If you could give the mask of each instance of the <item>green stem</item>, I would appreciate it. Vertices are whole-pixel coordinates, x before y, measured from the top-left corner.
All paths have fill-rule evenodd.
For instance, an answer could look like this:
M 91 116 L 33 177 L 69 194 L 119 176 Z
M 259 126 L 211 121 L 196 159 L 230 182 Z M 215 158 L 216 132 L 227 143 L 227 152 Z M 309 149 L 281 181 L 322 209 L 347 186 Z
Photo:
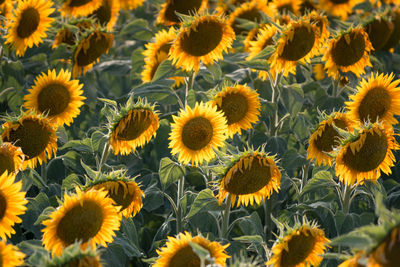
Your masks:
M 41 177 L 44 182 L 47 183 L 47 166 L 46 162 L 43 162 L 41 166 Z
M 110 152 L 111 148 L 109 141 L 108 143 L 107 141 L 104 147 L 100 162 L 98 166 L 98 173 L 96 178 L 98 178 L 99 177 L 102 170 L 102 168 L 106 161 Z
M 303 168 L 302 177 L 301 192 L 302 192 L 307 183 L 308 178 L 309 164 L 308 162 L 307 164 L 305 164 Z
M 332 96 L 336 98 L 338 94 L 337 95 L 338 89 L 340 78 L 339 76 L 337 80 L 334 80 L 333 85 L 333 87 Z
M 221 238 L 224 239 L 228 239 L 228 233 L 229 221 L 231 205 L 231 198 L 230 194 L 228 194 L 227 199 L 225 203 L 225 209 L 222 215 L 222 234 Z
M 266 240 L 268 240 L 271 238 L 272 228 L 272 221 L 271 217 L 272 211 L 272 207 L 273 203 L 272 199 L 268 199 L 263 201 L 263 204 L 265 216 L 265 232 Z M 272 195 L 271 197 L 273 197 Z
M 344 190 L 343 195 L 342 193 L 343 199 L 342 210 L 344 214 L 348 214 L 350 209 L 351 202 L 351 198 L 350 198 L 353 187 L 346 184 L 344 188 Z
M 185 107 L 187 104 L 187 100 L 189 91 L 193 89 L 194 85 L 195 78 L 196 76 L 196 72 L 192 72 L 191 75 L 190 75 L 187 77 L 185 85 L 186 85 L 185 92 Z
M 177 234 L 182 232 L 182 211 L 180 203 L 181 198 L 183 197 L 184 191 L 184 187 L 185 177 L 183 176 L 178 180 L 178 184 L 177 201 L 177 206 L 176 204 L 177 210 L 176 218 L 177 224 L 176 223 L 177 228 Z

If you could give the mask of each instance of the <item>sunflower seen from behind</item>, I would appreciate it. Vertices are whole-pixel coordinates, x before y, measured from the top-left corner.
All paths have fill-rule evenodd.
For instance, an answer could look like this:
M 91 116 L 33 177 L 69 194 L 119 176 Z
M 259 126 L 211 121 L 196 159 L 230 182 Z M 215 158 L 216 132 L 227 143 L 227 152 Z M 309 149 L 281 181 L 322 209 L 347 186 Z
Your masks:
M 237 200 L 237 208 L 241 205 L 245 206 L 252 205 L 255 203 L 260 204 L 265 198 L 269 198 L 274 192 L 278 192 L 280 188 L 281 177 L 281 173 L 276 164 L 275 156 L 270 156 L 265 152 L 257 150 L 255 151 L 249 150 L 235 156 L 224 172 L 220 183 L 218 196 L 219 204 L 221 204 L 228 194 L 231 199 L 231 205 L 234 206 Z
M 89 246 L 93 248 L 97 245 L 107 247 L 107 243 L 113 242 L 115 233 L 119 229 L 122 217 L 114 205 L 114 201 L 110 198 L 106 197 L 107 191 L 90 190 L 83 193 L 77 186 L 75 195 L 64 194 L 64 199 L 61 206 L 50 214 L 48 219 L 42 222 L 45 227 L 42 229 L 43 235 L 42 243 L 47 250 L 51 251 L 53 255 L 61 255 L 64 249 L 75 242 L 81 242 L 81 248 L 85 249 Z
M 28 90 L 29 94 L 23 97 L 25 101 L 24 106 L 27 109 L 37 113 L 46 115 L 49 120 L 58 126 L 65 124 L 69 126 L 73 121 L 73 119 L 80 114 L 80 107 L 84 104 L 83 100 L 87 97 L 82 96 L 83 92 L 82 88 L 84 84 L 79 84 L 79 80 L 71 80 L 71 73 L 67 70 L 61 69 L 58 75 L 55 69 L 49 70 L 47 74 L 43 72 L 36 79 L 32 88 Z
M 398 45 L 400 41 L 400 9 L 398 6 L 397 8 L 393 7 L 390 13 L 390 17 L 391 21 L 393 24 L 393 29 L 388 39 L 385 44 L 382 48 L 382 50 L 393 51 L 394 47 Z
M 82 249 L 79 242 L 78 242 L 69 246 L 63 250 L 62 254 L 58 256 L 54 256 L 50 259 L 48 259 L 44 262 L 42 264 L 43 267 L 99 267 L 104 266 L 101 264 L 100 257 L 99 253 L 93 248 L 89 247 L 85 249 Z
M 202 13 L 208 6 L 208 0 L 164 0 L 165 2 L 161 5 L 161 9 L 157 17 L 157 23 L 169 26 L 182 23 L 176 12 L 185 15 L 189 16 L 198 13 Z
M 175 237 L 169 237 L 164 247 L 156 251 L 159 257 L 156 261 L 152 266 L 155 267 L 181 267 L 183 266 L 200 267 L 200 259 L 196 253 L 193 250 L 189 242 L 195 243 L 208 251 L 211 258 L 214 258 L 216 264 L 220 266 L 225 266 L 227 257 L 229 258 L 225 250 L 229 245 L 222 245 L 214 240 L 214 242 L 210 241 L 206 238 L 200 235 L 192 237 L 191 233 L 186 232 L 180 233 Z M 207 259 L 205 264 L 208 264 Z
M 11 46 L 16 48 L 16 54 L 21 57 L 24 56 L 26 49 L 33 47 L 33 45 L 37 46 L 43 42 L 43 38 L 47 37 L 46 31 L 51 27 L 51 23 L 55 20 L 49 16 L 56 10 L 52 8 L 53 2 L 49 0 L 22 0 L 18 1 L 18 5 L 14 13 L 10 19 L 11 23 L 7 24 L 8 32 L 5 37 L 7 39 L 4 44 L 11 44 Z
M 214 15 L 197 15 L 193 17 L 191 22 L 186 24 L 180 29 L 176 39 L 170 49 L 170 54 L 169 58 L 177 68 L 181 68 L 185 71 L 193 71 L 198 72 L 200 68 L 200 63 L 207 65 L 213 65 L 214 61 L 217 61 L 223 58 L 223 52 L 227 52 L 229 48 L 231 48 L 235 35 L 232 28 L 229 26 L 224 18 Z
M 24 155 L 21 149 L 22 148 L 17 147 L 10 143 L 6 142 L 0 145 L 0 174 L 2 174 L 6 171 L 9 173 L 18 173 L 18 171 L 22 169 L 22 164 L 24 159 Z
M 0 241 L 0 266 L 7 267 L 13 267 L 22 266 L 24 263 L 25 254 L 20 251 L 19 248 L 11 244 L 7 244 L 3 241 Z
M 155 106 L 148 103 L 146 99 L 138 99 L 136 103 L 133 103 L 130 99 L 125 106 L 114 110 L 115 111 L 109 127 L 110 131 L 110 140 L 109 138 L 110 145 L 115 155 L 119 154 L 126 155 L 135 151 L 137 147 L 142 147 L 154 137 L 156 136 L 156 132 L 159 127 L 159 120 L 157 112 L 155 110 Z
M 223 146 L 226 138 L 227 128 L 227 121 L 222 112 L 217 110 L 217 107 L 210 104 L 205 104 L 201 103 L 196 103 L 194 109 L 187 105 L 184 111 L 182 108 L 177 116 L 172 116 L 174 121 L 171 125 L 171 132 L 169 138 L 170 141 L 169 146 L 172 155 L 178 154 L 178 161 L 184 164 L 188 164 L 190 162 L 196 165 L 201 164 L 205 161 L 207 162 L 215 157 L 214 149 L 217 149 Z
M 391 173 L 391 167 L 394 166 L 395 158 L 393 154 L 393 150 L 399 150 L 400 148 L 394 137 L 394 132 L 392 127 L 379 123 L 374 123 L 363 127 L 363 128 L 353 134 L 343 142 L 342 146 L 338 152 L 335 162 L 335 168 L 336 176 L 347 185 L 363 183 L 366 179 L 375 183 L 381 175 L 381 171 L 387 174 Z
M 55 156 L 57 149 L 57 145 L 56 126 L 47 119 L 40 115 L 28 114 L 21 114 L 18 118 L 9 120 L 1 126 L 3 130 L 2 136 L 3 142 L 9 142 L 20 148 L 24 154 L 25 158 L 22 165 L 22 169 L 25 169 L 26 167 L 35 168 L 37 163 L 41 164 L 49 159 L 54 155 Z
M 101 6 L 103 0 L 65 0 L 60 10 L 62 16 L 78 17 L 79 16 L 87 16 L 93 12 Z

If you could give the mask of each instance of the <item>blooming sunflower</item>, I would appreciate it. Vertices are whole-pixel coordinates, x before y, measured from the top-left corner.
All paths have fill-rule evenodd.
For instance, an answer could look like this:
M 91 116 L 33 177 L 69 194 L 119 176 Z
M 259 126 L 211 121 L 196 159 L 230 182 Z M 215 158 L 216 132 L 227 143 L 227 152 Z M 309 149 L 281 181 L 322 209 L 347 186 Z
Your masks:
M 273 257 L 265 264 L 272 265 L 275 267 L 299 267 L 318 266 L 323 259 L 321 255 L 324 254 L 327 249 L 327 244 L 329 241 L 325 236 L 324 232 L 314 224 L 303 223 L 303 225 L 290 229 L 285 233 L 283 237 L 279 238 L 272 248 Z
M 336 174 L 340 181 L 344 181 L 348 185 L 362 183 L 366 180 L 374 182 L 380 177 L 382 171 L 387 174 L 391 173 L 390 167 L 394 165 L 395 158 L 393 154 L 393 150 L 399 150 L 400 148 L 394 137 L 393 128 L 379 123 L 374 123 L 362 129 L 356 134 L 345 141 L 336 158 L 335 169 Z
M 19 251 L 18 247 L 11 245 L 7 245 L 4 241 L 0 241 L 0 265 L 4 267 L 14 267 L 21 266 L 24 264 L 24 260 L 25 254 Z
M 62 16 L 71 16 L 75 17 L 82 16 L 87 16 L 92 13 L 102 5 L 102 0 L 65 0 L 63 5 L 60 10 Z
M 329 42 L 327 50 L 322 59 L 325 63 L 325 68 L 329 76 L 334 77 L 338 77 L 339 71 L 344 72 L 352 72 L 359 77 L 360 75 L 365 73 L 365 66 L 372 66 L 369 57 L 372 49 L 373 49 L 367 33 L 361 28 L 354 28 L 356 29 L 351 29 L 346 32 L 341 34 Z
M 11 238 L 11 234 L 15 233 L 14 229 L 12 228 L 15 223 L 21 223 L 22 221 L 18 216 L 24 214 L 26 209 L 27 209 L 25 205 L 29 202 L 25 198 L 25 192 L 21 192 L 22 185 L 22 181 L 15 182 L 15 174 L 13 173 L 8 174 L 6 170 L 0 176 L 0 237 L 5 240 L 6 236 Z
M 319 30 L 319 34 L 320 40 L 319 45 L 320 43 L 320 54 L 322 53 L 324 49 L 323 48 L 325 44 L 329 37 L 330 33 L 328 29 L 329 23 L 329 22 L 326 16 L 321 14 L 316 11 L 313 11 L 305 15 L 305 20 L 306 19 L 311 23 L 315 24 Z
M 383 48 L 382 49 L 386 50 L 390 50 L 392 49 L 399 44 L 400 40 L 400 8 L 393 8 L 391 12 L 391 21 L 393 24 L 393 29 L 390 35 Z
M 63 205 L 50 214 L 50 218 L 41 223 L 46 227 L 42 229 L 43 235 L 43 240 L 42 242 L 46 249 L 51 250 L 54 255 L 61 255 L 65 248 L 77 241 L 82 241 L 81 248 L 85 249 L 89 246 L 94 247 L 98 244 L 106 247 L 108 242 L 112 242 L 116 232 L 120 228 L 121 217 L 114 205 L 114 201 L 110 198 L 106 197 L 107 192 L 94 190 L 83 192 L 78 188 L 76 188 L 77 193 L 70 196 L 65 193 Z
M 397 86 L 400 84 L 400 79 L 393 81 L 394 77 L 394 73 L 383 75 L 385 74 L 372 73 L 368 80 L 362 79 L 359 86 L 357 88 L 357 94 L 348 96 L 353 102 L 345 102 L 350 116 L 353 120 L 363 123 L 368 121 L 375 122 L 379 120 L 386 124 L 390 124 L 391 125 L 399 123 L 394 117 L 394 115 L 400 115 L 400 87 Z
M 175 12 L 185 15 L 193 15 L 193 13 L 202 13 L 208 6 L 208 0 L 165 0 L 165 3 L 162 4 L 161 9 L 157 17 L 156 23 L 170 26 L 175 24 L 179 24 L 181 22 L 179 17 L 177 16 Z
M 0 21 L 0 29 L 4 26 L 6 25 L 8 20 L 11 19 L 12 15 L 12 11 L 13 5 L 12 0 L 3 0 L 1 1 L 0 2 L 0 15 L 4 17 L 5 17 L 5 19 L 4 21 Z
M 279 16 L 279 14 L 287 14 L 292 13 L 293 15 L 297 15 L 301 14 L 299 12 L 301 1 L 302 0 L 272 0 L 269 4 L 270 7 L 273 11 L 275 15 L 275 16 Z
M 264 25 L 263 27 L 258 29 L 256 28 L 251 31 L 250 30 L 249 34 L 254 30 L 258 30 L 257 33 L 255 40 L 251 41 L 249 41 L 249 45 L 248 49 L 249 53 L 247 60 L 250 60 L 256 56 L 265 48 L 270 45 L 274 45 L 274 41 L 273 38 L 277 32 L 277 28 L 273 25 Z
M 185 71 L 194 71 L 198 72 L 200 67 L 200 61 L 207 65 L 210 64 L 212 65 L 214 60 L 219 60 L 223 58 L 222 53 L 227 52 L 229 48 L 231 48 L 235 35 L 233 29 L 227 24 L 226 20 L 215 15 L 208 15 L 200 16 L 196 15 L 190 25 L 181 28 L 173 45 L 171 46 L 169 59 L 179 68 L 180 67 Z
M 398 227 L 393 228 L 387 236 L 369 256 L 367 266 L 370 267 L 393 267 L 397 266 L 400 261 L 400 257 L 399 253 L 400 249 L 400 226 L 396 226 Z
M 135 151 L 137 147 L 142 147 L 152 139 L 152 137 L 156 135 L 156 132 L 159 127 L 159 119 L 157 113 L 154 109 L 154 106 L 149 105 L 146 100 L 139 99 L 137 103 L 134 104 L 130 102 L 118 112 L 117 112 L 112 120 L 110 127 L 111 132 L 110 141 L 111 148 L 113 149 L 115 155 L 119 154 L 126 155 Z
M 32 110 L 35 112 L 41 114 L 47 114 L 49 120 L 58 126 L 65 124 L 69 126 L 73 121 L 73 119 L 80 114 L 80 107 L 84 104 L 82 100 L 86 99 L 86 97 L 82 96 L 83 92 L 82 88 L 84 84 L 79 84 L 79 80 L 71 80 L 71 73 L 67 70 L 62 69 L 57 76 L 56 70 L 48 70 L 47 76 L 44 72 L 36 78 L 35 82 L 31 89 L 28 90 L 29 94 L 23 97 L 25 101 L 24 106 L 27 110 Z
M 232 87 L 227 86 L 220 92 L 215 95 L 211 103 L 214 106 L 216 106 L 218 111 L 222 111 L 227 120 L 228 127 L 227 130 L 227 135 L 232 138 L 235 133 L 239 133 L 243 130 L 251 129 L 253 123 L 256 123 L 260 114 L 260 109 L 261 105 L 258 97 L 259 95 L 257 92 L 246 85 L 240 85 L 238 84 Z
M 47 262 L 43 265 L 46 267 L 102 267 L 102 264 L 100 262 L 100 257 L 97 252 L 93 249 L 89 247 L 85 250 L 82 250 L 80 243 L 74 243 L 63 250 L 62 254 L 59 256 L 54 256 L 51 260 L 47 260 Z
M 310 59 L 319 53 L 321 45 L 321 41 L 319 28 L 314 24 L 310 24 L 309 21 L 303 19 L 299 21 L 293 21 L 288 24 L 283 31 L 281 36 L 277 42 L 277 46 L 276 50 L 269 59 L 268 61 L 270 65 L 271 72 L 274 77 L 276 73 L 282 72 L 284 76 L 288 76 L 290 72 L 295 75 L 298 62 L 303 63 L 310 63 Z
M 7 143 L 2 143 L 0 146 L 0 174 L 2 174 L 6 171 L 8 171 L 8 173 L 18 173 L 18 171 L 22 168 L 22 164 L 24 159 L 24 155 L 21 149 L 11 144 L 6 142 Z
M 307 159 L 316 161 L 317 165 L 332 165 L 333 159 L 328 153 L 333 152 L 334 148 L 340 144 L 340 134 L 334 126 L 346 131 L 353 131 L 353 122 L 349 119 L 347 115 L 343 113 L 335 112 L 320 122 L 318 128 L 314 131 L 309 140 L 309 145 L 307 151 Z
M 101 26 L 106 27 L 108 31 L 112 31 L 117 20 L 119 15 L 120 5 L 118 4 L 120 4 L 119 0 L 102 0 L 102 3 L 99 8 L 98 8 L 92 13 L 88 16 L 93 16 Z
M 278 192 L 280 188 L 281 177 L 281 173 L 276 165 L 274 156 L 269 156 L 266 153 L 258 151 L 246 151 L 238 155 L 229 165 L 224 172 L 219 188 L 219 195 L 218 193 L 219 204 L 221 204 L 227 195 L 230 195 L 232 205 L 233 207 L 237 200 L 237 208 L 241 204 L 245 206 L 253 205 L 255 200 L 256 204 L 260 204 L 262 200 L 271 196 L 274 190 Z
M 222 245 L 216 241 L 212 242 L 200 235 L 193 237 L 188 231 L 183 233 L 179 233 L 176 238 L 174 237 L 168 237 L 168 240 L 165 245 L 161 250 L 157 250 L 159 257 L 153 266 L 154 267 L 174 267 L 183 266 L 200 267 L 200 259 L 191 247 L 190 242 L 195 243 L 199 245 L 208 251 L 211 257 L 215 259 L 215 263 L 220 266 L 225 266 L 226 259 L 229 258 L 225 250 L 229 245 Z M 207 260 L 206 263 L 207 266 Z
M 174 155 L 179 153 L 178 160 L 184 164 L 188 164 L 190 161 L 196 165 L 200 164 L 204 161 L 208 161 L 215 157 L 215 153 L 213 150 L 224 145 L 224 140 L 228 137 L 226 136 L 227 126 L 227 122 L 221 111 L 217 111 L 217 107 L 202 103 L 196 103 L 193 109 L 188 106 L 187 105 L 185 111 L 181 109 L 178 116 L 173 116 L 174 123 L 171 126 L 171 128 L 169 148 L 173 148 L 171 152 Z
M 95 62 L 99 61 L 100 56 L 105 53 L 108 53 L 108 51 L 112 46 L 114 37 L 112 33 L 102 32 L 98 30 L 93 30 L 89 35 L 79 42 L 75 51 L 74 52 L 73 77 L 79 76 L 82 72 L 82 70 L 84 75 L 88 70 L 92 68 Z
M 87 188 L 96 190 L 100 190 L 102 189 L 108 192 L 107 196 L 115 201 L 115 206 L 119 206 L 119 210 L 123 216 L 128 217 L 133 217 L 140 211 L 143 206 L 142 198 L 145 196 L 143 192 L 140 188 L 138 184 L 132 179 L 125 177 L 125 174 L 121 175 L 118 172 L 108 173 L 105 177 L 96 180 L 90 183 Z
M 38 162 L 40 164 L 55 155 L 57 150 L 57 138 L 55 125 L 51 123 L 48 119 L 44 118 L 39 115 L 23 114 L 15 121 L 8 121 L 2 125 L 3 132 L 2 137 L 3 141 L 13 143 L 15 146 L 20 147 L 25 156 L 21 169 L 25 169 L 26 167 L 35 168 Z
M 360 0 L 320 0 L 319 3 L 319 9 L 324 11 L 331 15 L 339 17 L 343 20 L 347 20 L 348 14 L 352 12 L 352 8 L 356 5 L 362 1 Z
M 17 8 L 11 18 L 12 22 L 7 25 L 9 31 L 5 37 L 6 39 L 5 44 L 9 43 L 12 47 L 16 47 L 16 54 L 19 56 L 23 56 L 27 48 L 30 48 L 34 45 L 38 46 L 47 35 L 46 32 L 50 27 L 54 19 L 49 17 L 55 9 L 50 7 L 53 5 L 53 1 L 39 0 L 20 0 L 18 4 Z
M 387 14 L 383 14 L 374 18 L 365 25 L 364 28 L 365 32 L 367 33 L 370 40 L 373 48 L 375 52 L 381 50 L 385 45 L 389 39 L 394 28 L 394 24 L 390 21 L 387 18 Z
M 127 10 L 136 9 L 138 7 L 142 6 L 144 2 L 144 0 L 118 0 L 120 5 L 121 9 Z

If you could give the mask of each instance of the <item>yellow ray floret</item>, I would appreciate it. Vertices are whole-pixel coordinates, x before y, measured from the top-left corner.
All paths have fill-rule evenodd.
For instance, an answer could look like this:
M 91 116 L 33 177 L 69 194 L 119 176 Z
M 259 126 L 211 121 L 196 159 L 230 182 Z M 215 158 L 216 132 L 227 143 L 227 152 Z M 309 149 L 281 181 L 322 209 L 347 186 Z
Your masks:
M 102 3 L 99 8 L 98 8 L 92 13 L 88 17 L 93 16 L 100 25 L 100 26 L 105 27 L 108 31 L 112 31 L 118 19 L 120 8 L 120 4 L 119 0 L 102 0 Z
M 24 159 L 24 155 L 21 149 L 21 148 L 15 146 L 10 143 L 5 142 L 0 145 L 0 174 L 5 173 L 3 172 L 8 171 L 8 173 L 18 173 L 22 168 L 22 164 Z
M 320 0 L 319 3 L 319 9 L 324 11 L 331 15 L 340 17 L 342 20 L 346 20 L 348 16 L 348 14 L 352 12 L 352 8 L 359 3 L 363 1 L 360 0 Z
M 161 9 L 157 17 L 157 24 L 162 24 L 168 26 L 174 25 L 176 24 L 180 24 L 181 22 L 180 18 L 177 16 L 175 12 L 185 15 L 193 15 L 196 13 L 201 14 L 208 6 L 208 0 L 165 0 L 165 2 L 161 5 Z
M 102 0 L 65 0 L 63 5 L 60 10 L 62 16 L 71 16 L 75 17 L 82 16 L 87 16 L 93 12 L 97 9 L 102 5 Z
M 384 240 L 370 253 L 368 258 L 367 267 L 394 267 L 398 265 L 399 261 L 399 257 L 400 235 L 400 226 L 396 226 L 389 232 Z M 357 267 L 359 266 L 354 266 Z
M 0 241 L 0 265 L 3 267 L 14 267 L 21 266 L 24 264 L 24 260 L 25 254 L 19 251 L 18 247 L 17 247 L 10 244 L 8 246 L 4 241 Z

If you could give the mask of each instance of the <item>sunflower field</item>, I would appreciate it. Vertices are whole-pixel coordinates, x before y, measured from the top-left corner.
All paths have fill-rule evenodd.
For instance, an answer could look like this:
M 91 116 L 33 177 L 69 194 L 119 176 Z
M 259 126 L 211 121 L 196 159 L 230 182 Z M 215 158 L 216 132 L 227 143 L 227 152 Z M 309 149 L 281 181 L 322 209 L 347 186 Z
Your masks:
M 0 0 L 0 266 L 77 267 L 146 267 L 247 267 L 260 266 L 293 267 L 400 267 L 400 126 L 400 0 Z

